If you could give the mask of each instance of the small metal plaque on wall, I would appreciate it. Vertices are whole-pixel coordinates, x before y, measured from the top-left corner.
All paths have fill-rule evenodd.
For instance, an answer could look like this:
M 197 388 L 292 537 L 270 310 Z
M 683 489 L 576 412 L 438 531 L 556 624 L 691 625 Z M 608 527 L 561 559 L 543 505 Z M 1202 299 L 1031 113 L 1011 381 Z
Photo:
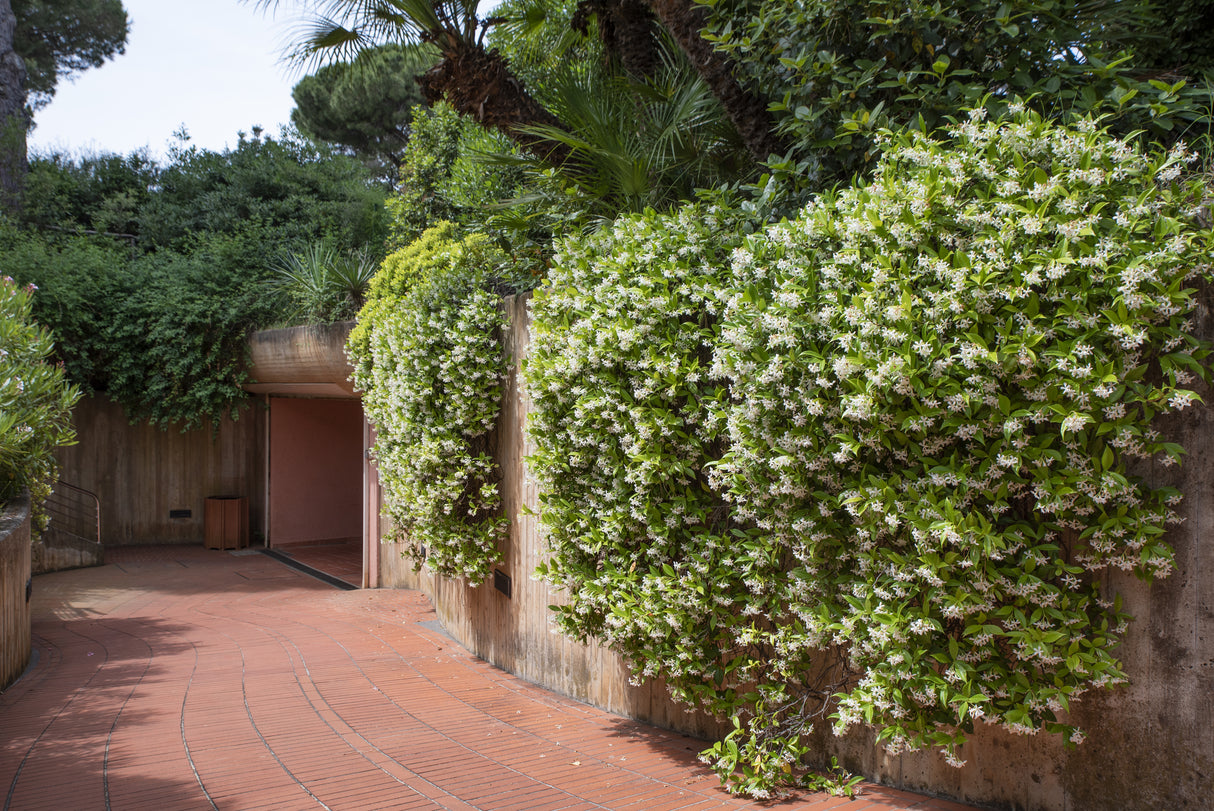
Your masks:
M 511 578 L 499 569 L 494 569 L 494 585 L 495 589 L 502 593 L 507 597 L 511 597 L 512 583 Z

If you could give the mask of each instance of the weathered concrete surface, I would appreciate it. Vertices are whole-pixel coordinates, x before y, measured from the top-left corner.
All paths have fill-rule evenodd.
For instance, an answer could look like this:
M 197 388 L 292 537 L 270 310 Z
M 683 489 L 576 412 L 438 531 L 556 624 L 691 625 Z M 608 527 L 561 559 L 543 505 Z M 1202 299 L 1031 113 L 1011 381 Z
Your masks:
M 1090 733 L 1087 742 L 1066 757 L 1064 793 L 1071 808 L 1115 807 L 1132 811 L 1155 809 L 1206 809 L 1214 800 L 1214 546 L 1210 543 L 1214 521 L 1214 397 L 1208 389 L 1202 392 L 1205 403 L 1158 422 L 1159 431 L 1184 445 L 1188 455 L 1182 467 L 1159 466 L 1139 472 L 1154 486 L 1174 486 L 1186 496 L 1180 511 L 1185 521 L 1167 535 L 1175 554 L 1175 570 L 1169 577 L 1147 585 L 1121 572 L 1105 579 L 1106 593 L 1120 595 L 1126 611 L 1134 617 L 1119 651 L 1131 683 L 1117 691 L 1087 696 L 1075 709 L 1074 718 Z
M 52 527 L 42 533 L 31 549 L 33 574 L 42 574 L 70 569 L 102 565 L 104 561 L 104 548 L 101 544 L 86 541 L 54 532 Z
M 264 509 L 264 406 L 254 403 L 242 412 L 238 420 L 225 419 L 214 432 L 209 426 L 185 433 L 173 428 L 162 430 L 146 423 L 132 425 L 121 407 L 101 396 L 82 399 L 72 413 L 78 444 L 57 450 L 61 479 L 98 495 L 101 509 L 101 538 L 104 545 L 203 543 L 204 533 L 204 506 L 206 497 L 218 495 L 243 495 L 250 498 L 251 533 L 264 533 L 261 519 Z
M 31 653 L 31 629 L 30 612 L 26 588 L 31 576 L 30 542 L 31 538 L 31 514 L 29 497 L 24 495 L 10 501 L 0 512 L 0 691 L 5 688 L 22 673 L 29 661 Z
M 253 393 L 287 395 L 353 398 L 357 396 L 349 379 L 352 369 L 345 356 L 345 343 L 355 322 L 347 321 L 324 325 L 311 325 L 255 332 L 250 338 L 251 364 L 249 371 L 250 382 L 242 387 Z

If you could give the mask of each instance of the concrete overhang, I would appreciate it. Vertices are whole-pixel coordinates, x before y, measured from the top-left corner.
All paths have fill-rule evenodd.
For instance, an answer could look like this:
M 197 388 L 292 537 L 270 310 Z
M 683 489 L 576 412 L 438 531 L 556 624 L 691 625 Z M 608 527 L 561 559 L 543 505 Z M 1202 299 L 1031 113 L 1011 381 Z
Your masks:
M 357 399 L 358 395 L 349 379 L 352 370 L 344 351 L 346 341 L 355 321 L 347 321 L 331 324 L 318 324 L 259 331 L 250 337 L 251 364 L 248 381 L 242 387 L 250 393 L 289 396 Z

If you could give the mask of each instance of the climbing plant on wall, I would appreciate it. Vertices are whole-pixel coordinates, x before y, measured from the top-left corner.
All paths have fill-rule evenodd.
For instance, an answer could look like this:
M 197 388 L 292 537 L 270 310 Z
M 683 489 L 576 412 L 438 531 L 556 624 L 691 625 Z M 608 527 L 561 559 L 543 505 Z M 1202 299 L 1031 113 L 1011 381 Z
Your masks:
M 424 564 L 437 573 L 481 582 L 498 556 L 497 543 L 509 525 L 499 511 L 498 470 L 488 442 L 499 410 L 506 361 L 499 334 L 504 321 L 500 279 L 494 274 L 502 258 L 482 236 L 458 238 L 451 223 L 444 223 L 425 232 L 416 242 L 388 257 L 375 278 L 348 345 L 355 385 L 363 392 L 363 407 L 376 432 L 374 452 L 384 493 L 384 511 L 417 566 Z
M 720 213 L 699 209 L 622 219 L 596 242 L 562 245 L 548 287 L 536 294 L 528 383 L 538 412 L 531 427 L 550 557 L 540 572 L 569 593 L 556 618 L 567 633 L 606 640 L 644 675 L 664 677 L 677 697 L 736 720 L 736 731 L 704 754 L 735 790 L 760 796 L 796 778 L 812 725 L 829 715 L 838 733 L 856 723 L 872 724 L 891 752 L 933 746 L 957 763 L 956 747 L 978 724 L 995 724 L 1020 735 L 1046 731 L 1082 741 L 1063 714 L 1075 696 L 1125 680 L 1114 650 L 1129 618 L 1095 584 L 1108 567 L 1165 577 L 1173 563 L 1164 535 L 1181 494 L 1149 487 L 1130 473 L 1135 460 L 1178 461 L 1183 451 L 1152 428 L 1156 416 L 1189 406 L 1207 348 L 1190 334 L 1194 277 L 1208 277 L 1214 254 L 1201 185 L 1186 181 L 1191 156 L 1181 147 L 1148 155 L 1087 119 L 1059 126 L 1013 103 L 1009 116 L 989 123 L 978 110 L 937 140 L 918 132 L 882 135 L 883 156 L 872 180 L 817 199 L 796 218 L 742 238 Z

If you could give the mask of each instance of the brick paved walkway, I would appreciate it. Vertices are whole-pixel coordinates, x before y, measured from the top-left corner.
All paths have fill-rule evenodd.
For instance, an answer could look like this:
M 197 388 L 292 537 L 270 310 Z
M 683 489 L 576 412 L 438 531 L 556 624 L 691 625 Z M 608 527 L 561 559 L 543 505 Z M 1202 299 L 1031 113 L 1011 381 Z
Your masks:
M 425 596 L 409 591 L 339 591 L 254 551 L 222 552 L 193 547 L 109 549 L 107 566 L 36 577 L 33 602 L 36 662 L 0 699 L 0 805 L 5 809 L 494 809 L 629 809 L 635 811 L 767 808 L 728 796 L 694 757 L 704 742 L 640 725 L 541 690 L 479 660 L 441 634 Z M 775 808 L 955 810 L 964 806 L 868 785 L 855 800 L 808 794 Z

